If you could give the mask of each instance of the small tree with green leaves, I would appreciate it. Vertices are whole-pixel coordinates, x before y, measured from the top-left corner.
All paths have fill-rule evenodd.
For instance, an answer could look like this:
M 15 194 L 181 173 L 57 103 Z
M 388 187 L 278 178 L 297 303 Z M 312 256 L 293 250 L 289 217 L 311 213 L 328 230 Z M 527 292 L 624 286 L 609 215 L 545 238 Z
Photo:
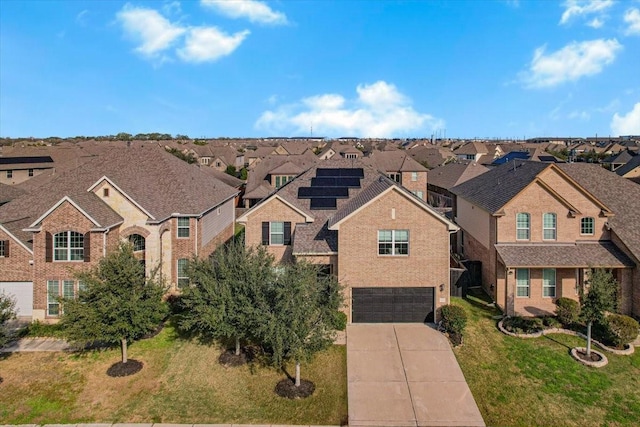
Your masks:
M 272 361 L 276 366 L 283 367 L 286 361 L 294 361 L 296 366 L 295 377 L 295 386 L 300 387 L 300 364 L 311 359 L 314 354 L 329 347 L 335 338 L 335 333 L 344 317 L 339 314 L 344 303 L 342 289 L 334 275 L 321 275 L 317 266 L 304 261 L 298 261 L 297 263 L 282 266 L 277 278 L 267 289 L 268 310 L 269 318 L 261 330 L 262 343 L 270 349 Z
M 593 323 L 601 323 L 605 321 L 606 313 L 615 309 L 618 284 L 609 271 L 602 269 L 591 269 L 589 273 L 589 285 L 587 293 L 582 291 L 580 316 L 587 324 L 587 356 L 591 356 L 591 331 Z
M 122 243 L 117 249 L 101 259 L 97 267 L 91 270 L 77 273 L 76 276 L 83 285 L 76 299 L 62 299 L 63 313 L 60 323 L 67 339 L 75 343 L 83 345 L 95 343 L 120 344 L 122 349 L 122 364 L 127 363 L 127 344 L 156 329 L 168 312 L 168 307 L 162 299 L 165 289 L 154 277 L 146 278 L 144 267 L 134 255 L 132 246 L 128 243 Z
M 256 331 L 264 321 L 265 312 L 264 287 L 274 279 L 273 258 L 263 247 L 246 249 L 240 242 L 234 242 L 219 248 L 209 260 L 192 259 L 186 269 L 192 285 L 184 289 L 180 301 L 181 313 L 177 320 L 180 329 L 194 333 L 207 340 L 218 340 L 235 339 L 235 355 L 240 355 L 240 340 L 254 340 Z
M 234 165 L 228 165 L 226 168 L 225 173 L 232 176 L 236 177 L 237 173 L 236 168 Z
M 0 347 L 4 346 L 8 340 L 8 334 L 5 329 L 6 323 L 16 317 L 16 313 L 15 309 L 16 303 L 15 299 L 9 295 L 5 294 L 4 291 L 0 291 Z

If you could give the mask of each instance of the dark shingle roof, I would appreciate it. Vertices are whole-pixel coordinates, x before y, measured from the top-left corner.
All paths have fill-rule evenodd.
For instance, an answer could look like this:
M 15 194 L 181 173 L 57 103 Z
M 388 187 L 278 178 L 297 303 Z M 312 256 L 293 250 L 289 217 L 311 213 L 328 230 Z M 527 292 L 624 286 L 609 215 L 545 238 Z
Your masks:
M 450 163 L 433 169 L 428 172 L 428 184 L 445 189 L 450 189 L 457 185 L 467 181 L 489 171 L 486 167 L 475 162 L 469 162 L 465 163 Z
M 619 249 L 611 242 L 579 242 L 564 244 L 495 244 L 496 250 L 507 267 L 573 267 L 577 268 L 620 267 L 633 267 L 634 263 Z
M 452 188 L 450 191 L 460 197 L 478 206 L 492 214 L 498 211 L 508 202 L 527 186 L 544 169 L 549 166 L 549 164 L 537 162 L 513 160 L 512 162 L 506 163 L 479 176 L 466 182 Z
M 17 187 L 12 186 L 0 183 L 0 205 L 8 202 L 26 193 L 25 191 Z
M 622 166 L 615 170 L 615 173 L 620 176 L 623 176 L 628 173 L 639 167 L 640 167 L 640 155 L 636 155 L 632 158 Z

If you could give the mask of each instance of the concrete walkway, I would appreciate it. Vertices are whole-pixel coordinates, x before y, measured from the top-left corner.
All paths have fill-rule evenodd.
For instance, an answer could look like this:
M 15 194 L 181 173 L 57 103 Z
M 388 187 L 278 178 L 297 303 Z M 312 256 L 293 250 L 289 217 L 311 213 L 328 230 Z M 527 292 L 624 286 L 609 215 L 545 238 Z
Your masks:
M 127 423 L 115 424 L 103 423 L 105 424 L 97 423 L 92 423 L 90 424 L 47 424 L 43 425 L 31 424 L 23 424 L 18 427 L 320 427 L 320 426 L 306 425 L 297 426 L 291 425 L 286 425 L 264 424 L 259 425 L 251 424 L 177 424 L 145 423 Z M 19 426 L 4 425 L 0 425 L 0 427 L 17 427 Z M 322 426 L 323 427 L 339 427 L 337 426 Z
M 424 324 L 359 324 L 347 326 L 347 355 L 349 426 L 485 426 L 484 422 L 448 341 L 442 334 Z
M 25 352 L 50 352 L 71 351 L 72 348 L 65 340 L 52 338 L 23 338 L 11 343 L 4 347 L 0 348 L 0 353 Z

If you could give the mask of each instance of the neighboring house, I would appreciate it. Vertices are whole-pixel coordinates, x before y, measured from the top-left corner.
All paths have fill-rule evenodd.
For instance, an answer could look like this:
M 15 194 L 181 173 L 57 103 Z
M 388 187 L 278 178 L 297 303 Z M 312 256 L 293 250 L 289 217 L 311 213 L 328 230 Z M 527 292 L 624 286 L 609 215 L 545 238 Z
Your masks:
M 489 151 L 486 144 L 481 142 L 473 141 L 467 143 L 456 149 L 453 152 L 458 159 L 478 162 L 484 156 L 488 155 Z
M 362 151 L 350 145 L 347 146 L 337 147 L 339 155 L 343 158 L 346 159 L 357 159 L 362 157 L 363 155 Z
M 303 155 L 292 155 L 286 156 L 276 155 L 266 157 L 253 168 L 249 170 L 246 189 L 243 197 L 245 209 L 251 207 L 269 195 L 278 188 L 285 184 L 303 171 L 308 169 L 313 165 L 320 161 L 309 149 Z
M 640 234 L 637 226 L 640 222 L 640 187 L 596 165 L 584 164 L 548 164 L 537 162 L 514 160 L 453 188 L 451 192 L 456 195 L 454 218 L 462 230 L 459 234 L 458 252 L 468 259 L 482 262 L 482 285 L 507 315 L 533 315 L 552 314 L 555 308 L 554 301 L 559 297 L 578 299 L 579 292 L 588 282 L 588 268 L 610 268 L 620 284 L 621 311 L 626 314 L 640 314 L 640 279 L 637 266 L 640 255 Z
M 475 162 L 454 162 L 433 169 L 428 172 L 428 181 L 427 185 L 428 197 L 428 203 L 437 208 L 453 208 L 453 195 L 450 190 L 455 186 L 467 181 L 488 171 L 488 168 Z
M 245 166 L 250 169 L 255 167 L 265 158 L 269 156 L 279 155 L 282 153 L 278 153 L 276 147 L 258 147 L 254 150 L 247 150 L 244 155 Z
M 616 174 L 625 178 L 634 179 L 640 178 L 640 155 L 636 154 L 630 160 L 620 167 L 616 168 L 615 172 Z
M 490 165 L 493 166 L 498 166 L 509 162 L 513 160 L 527 160 L 543 162 L 550 163 L 558 163 L 562 161 L 554 156 L 544 151 L 540 148 L 533 149 L 526 149 L 522 151 L 511 151 L 495 159 Z
M 323 161 L 312 167 L 263 200 L 237 219 L 245 225 L 245 244 L 249 247 L 264 245 L 279 263 L 303 259 L 321 265 L 323 272 L 335 275 L 345 287 L 346 311 L 349 323 L 368 322 L 416 322 L 433 321 L 437 308 L 449 302 L 450 282 L 449 273 L 449 236 L 459 228 L 406 189 L 362 161 L 340 159 Z
M 422 200 L 426 200 L 427 180 L 427 169 L 402 150 L 397 150 L 393 151 L 374 151 L 364 160 L 385 174 L 391 179 L 400 184 L 413 193 Z
M 0 157 L 0 184 L 14 185 L 19 184 L 46 171 L 54 168 L 54 160 L 49 156 L 24 156 L 22 157 Z
M 184 270 L 187 260 L 194 256 L 207 256 L 221 243 L 233 236 L 235 215 L 234 200 L 238 192 L 195 165 L 188 164 L 148 142 L 145 146 L 114 149 L 63 174 L 0 207 L 0 272 L 0 288 L 16 295 L 21 316 L 46 321 L 55 320 L 63 312 L 57 297 L 75 295 L 81 285 L 74 276 L 74 270 L 94 267 L 107 252 L 116 248 L 120 240 L 129 240 L 134 246 L 135 254 L 145 266 L 147 274 L 157 272 L 172 290 L 186 284 Z
M 637 153 L 627 150 L 626 150 L 610 156 L 602 160 L 602 165 L 611 171 L 615 171 L 619 168 L 626 164 L 630 161 L 637 156 Z
M 327 160 L 332 158 L 337 154 L 335 150 L 333 148 L 331 143 L 329 143 L 321 150 L 317 157 L 321 160 Z
M 456 158 L 452 151 L 447 148 L 442 148 L 430 146 L 418 146 L 408 150 L 408 153 L 419 163 L 428 168 L 434 168 L 442 165 Z

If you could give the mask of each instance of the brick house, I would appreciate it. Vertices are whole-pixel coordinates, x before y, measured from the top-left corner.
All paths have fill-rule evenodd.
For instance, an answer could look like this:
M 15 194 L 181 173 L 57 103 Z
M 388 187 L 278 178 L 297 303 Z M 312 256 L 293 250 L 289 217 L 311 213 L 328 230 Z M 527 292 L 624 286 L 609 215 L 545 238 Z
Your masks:
M 547 164 L 538 162 L 513 160 L 451 189 L 456 197 L 454 211 L 456 222 L 462 229 L 458 241 L 458 252 L 468 259 L 482 262 L 482 285 L 507 315 L 533 315 L 552 314 L 555 308 L 554 301 L 559 297 L 578 299 L 580 289 L 588 283 L 588 268 L 610 268 L 620 284 L 621 305 L 618 310 L 626 314 L 640 314 L 638 262 L 640 254 L 640 236 L 636 228 L 640 217 L 640 187 L 596 165 L 584 164 Z
M 365 159 L 380 171 L 385 173 L 388 177 L 397 182 L 423 200 L 427 200 L 427 168 L 422 165 L 415 160 L 404 151 L 397 150 L 395 151 L 374 151 Z
M 3 274 L 0 278 L 0 288 L 13 293 L 17 298 L 23 317 L 47 321 L 57 319 L 62 309 L 55 299 L 60 296 L 74 296 L 81 285 L 74 277 L 74 271 L 93 267 L 123 239 L 133 244 L 136 255 L 145 266 L 148 275 L 157 270 L 165 284 L 171 289 L 179 288 L 187 278 L 182 276 L 187 260 L 193 256 L 205 256 L 233 235 L 235 215 L 234 204 L 238 191 L 197 167 L 184 162 L 152 144 L 144 146 L 114 149 L 74 169 L 58 175 L 50 182 L 0 207 L 0 236 L 4 249 L 0 262 Z
M 238 222 L 245 224 L 245 242 L 247 246 L 264 245 L 278 262 L 291 262 L 300 258 L 322 265 L 322 270 L 335 275 L 345 287 L 346 311 L 349 322 L 416 322 L 433 321 L 436 309 L 449 302 L 449 236 L 459 228 L 405 188 L 364 162 L 356 160 L 339 159 L 323 161 L 302 173 L 239 217 Z

